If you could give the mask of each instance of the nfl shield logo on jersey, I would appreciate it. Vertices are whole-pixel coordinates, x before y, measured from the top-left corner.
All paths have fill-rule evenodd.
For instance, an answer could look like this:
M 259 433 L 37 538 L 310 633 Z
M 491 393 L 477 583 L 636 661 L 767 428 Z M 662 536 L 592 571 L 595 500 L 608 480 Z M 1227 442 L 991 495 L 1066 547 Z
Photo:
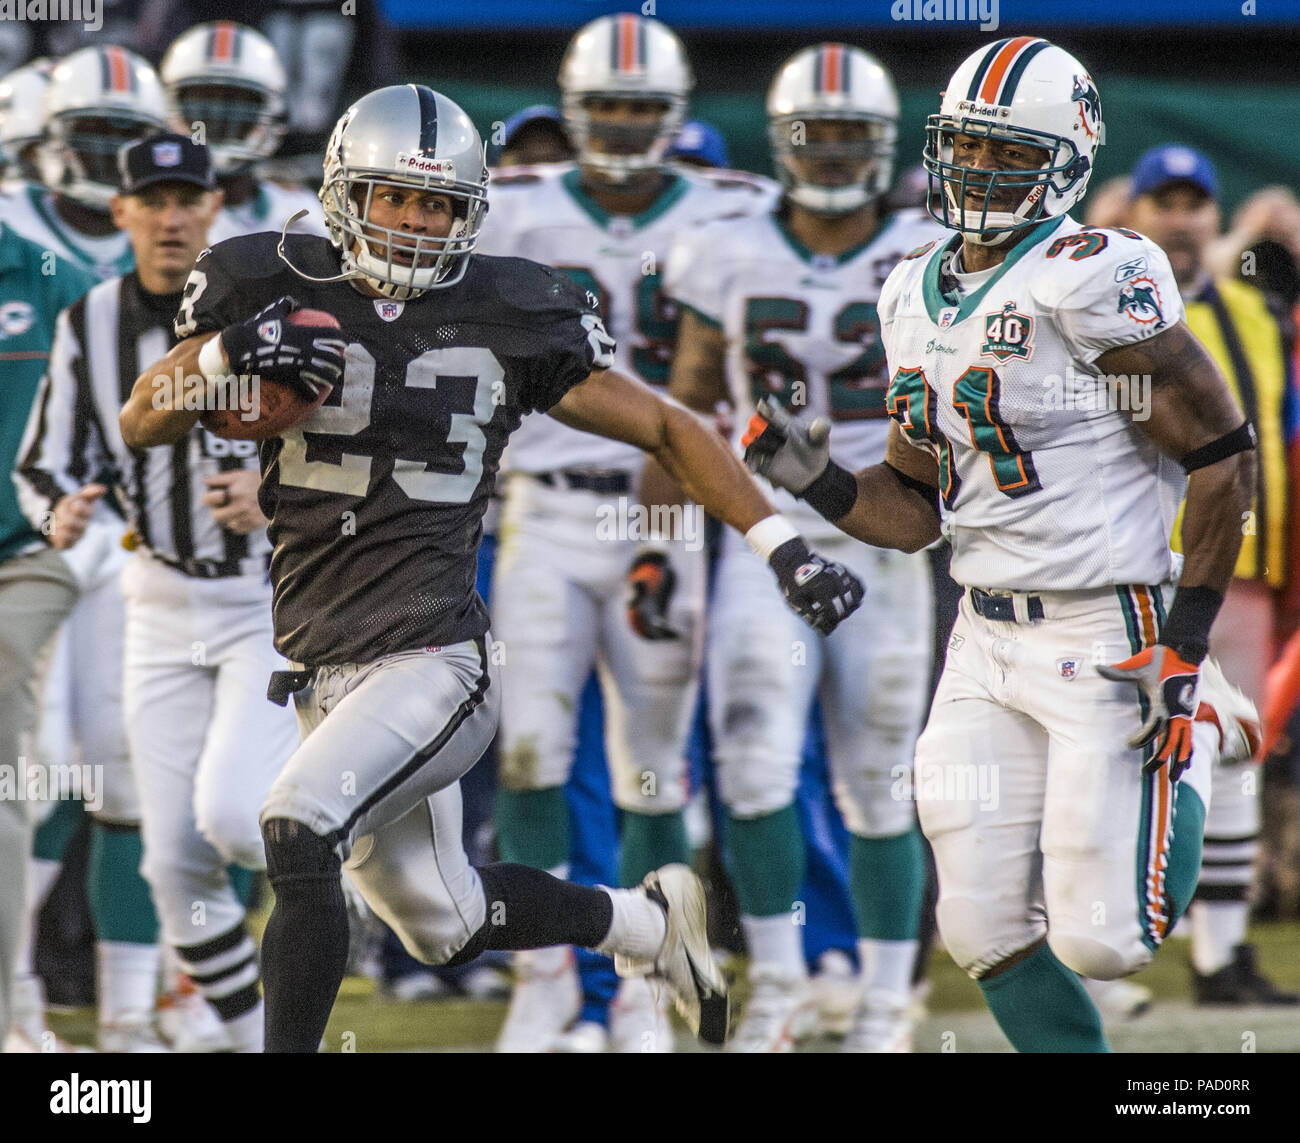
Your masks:
M 1078 669 L 1078 660 L 1073 658 L 1062 658 L 1057 661 L 1057 667 L 1060 677 L 1068 680 L 1076 677 Z
M 1002 363 L 1014 357 L 1027 360 L 1032 356 L 1032 346 L 1033 318 L 1016 310 L 1015 301 L 1008 301 L 1003 304 L 1001 312 L 985 316 L 985 338 L 980 351 L 982 355 L 992 355 Z
M 404 302 L 379 299 L 375 299 L 373 303 L 379 317 L 386 322 L 392 322 L 400 316 L 404 308 Z

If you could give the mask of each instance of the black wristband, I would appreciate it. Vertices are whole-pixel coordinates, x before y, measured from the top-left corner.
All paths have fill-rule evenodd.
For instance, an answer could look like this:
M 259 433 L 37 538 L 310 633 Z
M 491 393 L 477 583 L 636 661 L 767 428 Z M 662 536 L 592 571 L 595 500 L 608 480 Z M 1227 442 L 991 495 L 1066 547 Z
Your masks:
M 821 474 L 799 496 L 827 520 L 833 522 L 847 515 L 854 505 L 858 496 L 858 486 L 854 474 L 839 466 L 831 459 Z
M 1223 596 L 1212 588 L 1199 586 L 1179 588 L 1159 636 L 1159 643 L 1174 650 L 1188 663 L 1199 665 L 1208 653 L 1208 640 L 1211 627 L 1223 602 Z

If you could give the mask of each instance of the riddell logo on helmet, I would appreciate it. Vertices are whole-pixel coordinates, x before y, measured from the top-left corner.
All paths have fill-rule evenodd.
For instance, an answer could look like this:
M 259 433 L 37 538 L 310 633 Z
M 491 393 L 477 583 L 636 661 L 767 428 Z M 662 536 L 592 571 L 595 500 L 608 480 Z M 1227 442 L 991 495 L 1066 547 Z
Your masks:
M 398 169 L 435 177 L 445 182 L 454 182 L 456 178 L 455 163 L 449 159 L 433 159 L 423 155 L 399 152 L 396 157 L 396 165 Z
M 1007 108 L 988 105 L 966 100 L 957 103 L 957 110 L 967 115 L 984 117 L 988 118 L 999 117 L 1005 118 L 1009 117 L 1011 111 Z

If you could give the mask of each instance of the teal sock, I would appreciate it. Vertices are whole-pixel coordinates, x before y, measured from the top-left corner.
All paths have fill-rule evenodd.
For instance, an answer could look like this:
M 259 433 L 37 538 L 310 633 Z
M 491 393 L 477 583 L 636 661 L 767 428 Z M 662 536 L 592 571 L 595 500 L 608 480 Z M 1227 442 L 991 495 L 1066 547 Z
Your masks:
M 1169 867 L 1166 879 L 1166 889 L 1169 900 L 1170 922 L 1168 932 L 1172 932 L 1178 920 L 1189 906 L 1199 879 L 1206 810 L 1198 794 L 1191 787 L 1181 782 L 1176 785 L 1173 831 L 1169 855 Z
M 35 829 L 33 837 L 32 856 L 40 860 L 61 861 L 68 844 L 80 825 L 85 810 L 81 800 L 60 800 L 46 819 Z
M 859 936 L 870 939 L 894 941 L 917 939 L 924 886 L 924 856 L 919 828 L 915 825 L 905 833 L 888 838 L 864 838 L 852 834 L 850 841 L 850 868 L 849 885 L 856 915 Z
M 87 880 L 87 898 L 97 938 L 102 941 L 150 945 L 158 943 L 159 923 L 149 888 L 140 872 L 143 845 L 139 827 L 116 826 L 92 821 Z
M 235 864 L 227 865 L 227 875 L 232 888 L 241 905 L 248 909 L 252 898 L 256 872 Z
M 548 871 L 569 862 L 570 854 L 568 807 L 563 786 L 538 790 L 515 791 L 498 789 L 496 803 L 496 820 L 501 860 Z
M 725 816 L 726 838 L 730 855 L 729 868 L 742 916 L 764 917 L 790 912 L 804 878 L 806 860 L 804 842 L 794 804 L 773 813 L 750 819 L 735 818 L 729 811 Z
M 1103 1032 L 1099 1014 L 1076 974 L 1067 969 L 1045 943 L 1032 954 L 995 977 L 978 982 L 989 1008 L 1016 1051 L 1027 1053 L 1104 1053 L 1110 1051 Z
M 654 815 L 624 811 L 622 817 L 620 871 L 620 884 L 624 887 L 633 887 L 639 884 L 648 873 L 664 865 L 677 862 L 690 864 L 690 852 L 683 811 Z

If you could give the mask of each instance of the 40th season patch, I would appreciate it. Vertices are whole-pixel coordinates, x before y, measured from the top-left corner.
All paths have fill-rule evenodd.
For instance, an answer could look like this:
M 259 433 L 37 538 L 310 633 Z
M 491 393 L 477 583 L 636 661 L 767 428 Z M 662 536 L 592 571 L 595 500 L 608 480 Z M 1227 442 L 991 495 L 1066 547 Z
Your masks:
M 981 355 L 992 355 L 1003 363 L 1013 358 L 1028 360 L 1032 355 L 1032 337 L 1034 318 L 1018 311 L 1013 300 L 1004 303 L 1000 312 L 985 316 L 985 338 L 980 351 Z

